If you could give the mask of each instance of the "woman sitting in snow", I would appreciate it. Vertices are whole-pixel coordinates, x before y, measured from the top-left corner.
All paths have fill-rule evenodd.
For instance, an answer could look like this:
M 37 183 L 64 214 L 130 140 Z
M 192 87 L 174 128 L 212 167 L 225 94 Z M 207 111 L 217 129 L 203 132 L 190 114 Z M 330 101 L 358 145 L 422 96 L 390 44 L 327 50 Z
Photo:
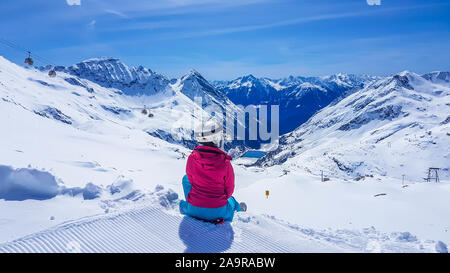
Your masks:
M 188 158 L 186 169 L 186 174 L 182 180 L 186 201 L 182 200 L 180 203 L 180 213 L 211 222 L 232 221 L 235 211 L 246 211 L 247 207 L 245 203 L 238 203 L 232 195 L 235 187 L 235 180 L 233 168 L 230 162 L 232 158 L 219 148 L 223 142 L 223 128 L 221 124 L 213 121 L 208 121 L 200 130 L 196 130 L 195 135 L 197 141 L 200 145 L 195 148 Z

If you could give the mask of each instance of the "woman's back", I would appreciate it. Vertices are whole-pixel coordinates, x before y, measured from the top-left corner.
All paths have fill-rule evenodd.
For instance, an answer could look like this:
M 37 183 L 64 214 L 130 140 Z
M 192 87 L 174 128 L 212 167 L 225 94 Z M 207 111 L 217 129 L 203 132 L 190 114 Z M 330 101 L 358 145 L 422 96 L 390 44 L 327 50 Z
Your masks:
M 213 208 L 217 208 L 227 204 L 227 199 L 232 196 L 234 189 L 234 173 L 230 161 L 233 158 L 218 148 L 206 146 L 199 146 L 194 149 L 188 159 L 186 169 L 186 173 L 191 184 L 192 188 L 188 196 L 188 202 L 193 205 L 198 207 Z

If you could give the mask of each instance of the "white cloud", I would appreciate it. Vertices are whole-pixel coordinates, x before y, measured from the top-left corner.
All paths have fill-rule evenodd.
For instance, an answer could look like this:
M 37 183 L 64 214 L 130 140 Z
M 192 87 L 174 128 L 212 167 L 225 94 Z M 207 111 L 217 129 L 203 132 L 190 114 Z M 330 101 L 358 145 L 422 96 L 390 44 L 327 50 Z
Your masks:
M 92 20 L 88 25 L 88 27 L 94 28 L 93 27 L 95 26 L 96 22 L 96 20 Z
M 367 4 L 371 6 L 376 5 L 381 5 L 381 0 L 367 0 Z
M 280 27 L 305 23 L 318 21 L 322 21 L 347 18 L 369 16 L 374 16 L 379 15 L 382 13 L 392 12 L 404 10 L 425 8 L 431 5 L 418 5 L 416 6 L 408 6 L 388 8 L 382 10 L 374 11 L 348 12 L 344 13 L 330 14 L 319 15 L 308 17 L 304 17 L 270 23 L 263 24 L 242 26 L 221 28 L 217 29 L 211 29 L 204 31 L 187 32 L 176 38 L 187 38 L 208 36 L 226 34 L 244 32 L 267 29 L 271 28 Z
M 70 6 L 76 5 L 80 6 L 81 4 L 81 0 L 66 0 L 67 4 Z
M 108 7 L 105 7 L 100 11 L 117 15 L 125 18 L 134 17 L 137 15 L 144 16 L 165 15 L 182 14 L 206 12 L 216 10 L 221 10 L 229 8 L 235 8 L 241 6 L 264 3 L 265 2 L 276 1 L 278 0 L 226 0 L 228 1 L 220 0 L 165 0 L 135 1 L 113 0 L 106 1 L 101 1 Z
M 123 18 L 127 18 L 129 17 L 125 14 L 119 11 L 111 9 L 105 9 L 104 11 L 107 13 L 111 14 L 116 15 Z

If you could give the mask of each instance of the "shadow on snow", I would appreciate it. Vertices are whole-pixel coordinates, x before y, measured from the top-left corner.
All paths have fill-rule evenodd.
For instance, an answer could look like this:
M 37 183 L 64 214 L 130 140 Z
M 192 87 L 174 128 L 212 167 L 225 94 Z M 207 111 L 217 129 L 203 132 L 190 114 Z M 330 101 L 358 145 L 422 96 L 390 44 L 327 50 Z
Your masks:
M 181 222 L 179 228 L 179 236 L 186 246 L 185 253 L 211 253 L 223 252 L 229 249 L 234 239 L 234 232 L 229 221 L 227 221 L 222 224 L 216 225 L 204 222 L 185 216 Z

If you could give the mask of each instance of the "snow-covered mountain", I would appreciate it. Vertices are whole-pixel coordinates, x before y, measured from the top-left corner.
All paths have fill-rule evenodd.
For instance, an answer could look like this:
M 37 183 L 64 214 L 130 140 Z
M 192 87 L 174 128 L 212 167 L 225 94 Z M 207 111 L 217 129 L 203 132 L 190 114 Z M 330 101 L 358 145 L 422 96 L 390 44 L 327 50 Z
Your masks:
M 227 95 L 234 103 L 243 105 L 245 106 L 251 104 L 268 104 L 272 101 L 276 100 L 279 96 L 278 91 L 284 88 L 284 86 L 278 85 L 274 82 L 268 79 L 264 78 L 257 78 L 250 74 L 236 79 L 231 81 L 218 81 L 212 82 L 216 87 Z
M 58 73 L 63 73 L 65 81 L 76 86 L 85 86 L 85 82 L 93 82 L 117 94 L 113 96 L 134 103 L 130 107 L 135 109 L 147 107 L 152 112 L 163 111 L 167 114 L 157 116 L 167 122 L 143 129 L 149 134 L 172 143 L 177 143 L 193 149 L 195 143 L 192 132 L 193 124 L 190 116 L 196 114 L 195 121 L 212 115 L 212 111 L 219 110 L 227 114 L 243 112 L 221 92 L 216 90 L 199 72 L 192 70 L 178 80 L 171 80 L 144 67 L 129 67 L 118 59 L 114 58 L 93 58 L 68 67 L 59 66 L 53 67 L 40 67 L 39 70 L 45 72 L 53 68 Z M 227 144 L 226 148 L 233 154 L 240 153 L 245 149 L 245 143 L 233 141 Z M 201 104 L 195 99 L 201 98 Z M 179 111 L 175 109 L 184 109 Z
M 53 69 L 58 72 L 64 72 L 89 81 L 94 82 L 105 88 L 115 88 L 119 93 L 123 91 L 124 95 L 135 96 L 150 96 L 166 92 L 164 95 L 168 97 L 174 94 L 174 90 L 183 94 L 193 102 L 197 96 L 202 98 L 202 107 L 214 104 L 223 108 L 234 105 L 223 93 L 218 91 L 198 72 L 193 69 L 179 79 L 171 81 L 166 77 L 142 66 L 136 67 L 129 67 L 118 59 L 109 57 L 95 58 L 83 61 L 68 67 L 57 66 Z M 46 67 L 41 67 L 40 70 L 45 71 L 53 68 L 48 66 Z
M 171 84 L 172 89 L 186 96 L 211 115 L 223 114 L 227 117 L 242 116 L 245 114 L 244 109 L 239 107 L 235 104 L 222 92 L 218 90 L 203 77 L 200 73 L 193 69 L 191 71 L 179 79 L 173 84 Z M 238 155 L 248 148 L 248 146 L 253 144 L 259 147 L 259 141 L 243 141 L 235 140 L 226 142 L 225 148 L 234 155 Z M 241 126 L 245 127 L 244 121 L 237 119 L 237 123 Z M 225 121 L 225 129 L 227 125 Z
M 448 179 L 450 164 L 450 85 L 448 72 L 434 72 L 420 76 L 414 73 L 405 71 L 369 84 L 363 89 L 348 96 L 337 103 L 324 108 L 295 130 L 281 137 L 278 149 L 268 154 L 257 163 L 263 166 L 270 166 L 282 164 L 285 169 L 299 168 L 318 175 L 323 171 L 327 176 L 360 177 L 377 175 L 401 178 L 403 174 L 411 181 L 421 181 L 429 167 L 440 167 L 440 176 Z
M 234 104 L 222 93 L 216 90 L 200 73 L 193 69 L 189 73 L 185 75 L 177 81 L 174 85 L 174 87 L 193 101 L 197 98 L 202 98 L 202 106 L 206 107 L 207 106 L 213 103 L 223 107 Z
M 200 103 L 200 107 L 207 110 L 208 106 L 212 106 L 210 111 L 214 111 L 214 106 L 217 110 L 221 110 L 225 114 L 230 114 L 234 112 L 242 112 L 225 94 L 219 91 L 204 78 L 200 73 L 195 70 L 190 71 L 170 86 L 175 90 L 183 94 L 196 103 Z M 201 102 L 196 100 L 201 99 Z
M 129 67 L 118 59 L 109 57 L 105 57 L 101 58 L 95 58 L 83 61 L 68 67 L 60 66 L 53 67 L 56 72 L 65 72 L 81 78 L 89 80 L 107 88 L 115 88 L 122 91 L 128 95 L 153 95 L 166 89 L 170 82 L 166 77 L 150 70 L 150 69 L 142 66 L 134 67 Z M 47 70 L 51 68 L 50 65 L 46 67 L 41 67 L 40 70 Z
M 434 83 L 441 83 L 445 84 L 450 82 L 450 72 L 446 72 L 434 71 L 436 72 L 431 72 L 423 75 L 421 76 L 428 80 Z
M 231 81 L 218 81 L 214 82 L 215 86 L 221 91 L 225 93 L 235 104 L 246 105 L 252 104 L 257 105 L 263 104 L 280 105 L 280 133 L 286 133 L 291 131 L 307 120 L 316 112 L 329 104 L 333 101 L 345 96 L 352 92 L 377 79 L 377 77 L 363 75 L 341 74 L 335 75 L 320 77 L 289 77 L 281 79 L 257 78 L 252 75 L 244 76 Z
M 107 59 L 103 58 L 85 61 L 67 68 L 58 67 L 56 78 L 52 79 L 43 73 L 30 69 L 18 68 L 3 58 L 2 61 L 5 71 L 11 70 L 9 80 L 10 84 L 5 86 L 3 100 L 19 104 L 31 112 L 47 118 L 54 119 L 81 130 L 100 132 L 104 128 L 100 124 L 105 122 L 138 130 L 171 143 L 179 144 L 192 148 L 195 144 L 192 131 L 193 125 L 193 120 L 199 120 L 202 115 L 209 116 L 188 97 L 179 91 L 174 89 L 167 79 L 144 68 L 129 68 L 116 59 Z M 27 85 L 33 91 L 17 89 L 22 85 Z M 46 72 L 46 68 L 40 67 L 40 71 Z M 160 85 L 157 79 L 161 79 L 164 84 Z

